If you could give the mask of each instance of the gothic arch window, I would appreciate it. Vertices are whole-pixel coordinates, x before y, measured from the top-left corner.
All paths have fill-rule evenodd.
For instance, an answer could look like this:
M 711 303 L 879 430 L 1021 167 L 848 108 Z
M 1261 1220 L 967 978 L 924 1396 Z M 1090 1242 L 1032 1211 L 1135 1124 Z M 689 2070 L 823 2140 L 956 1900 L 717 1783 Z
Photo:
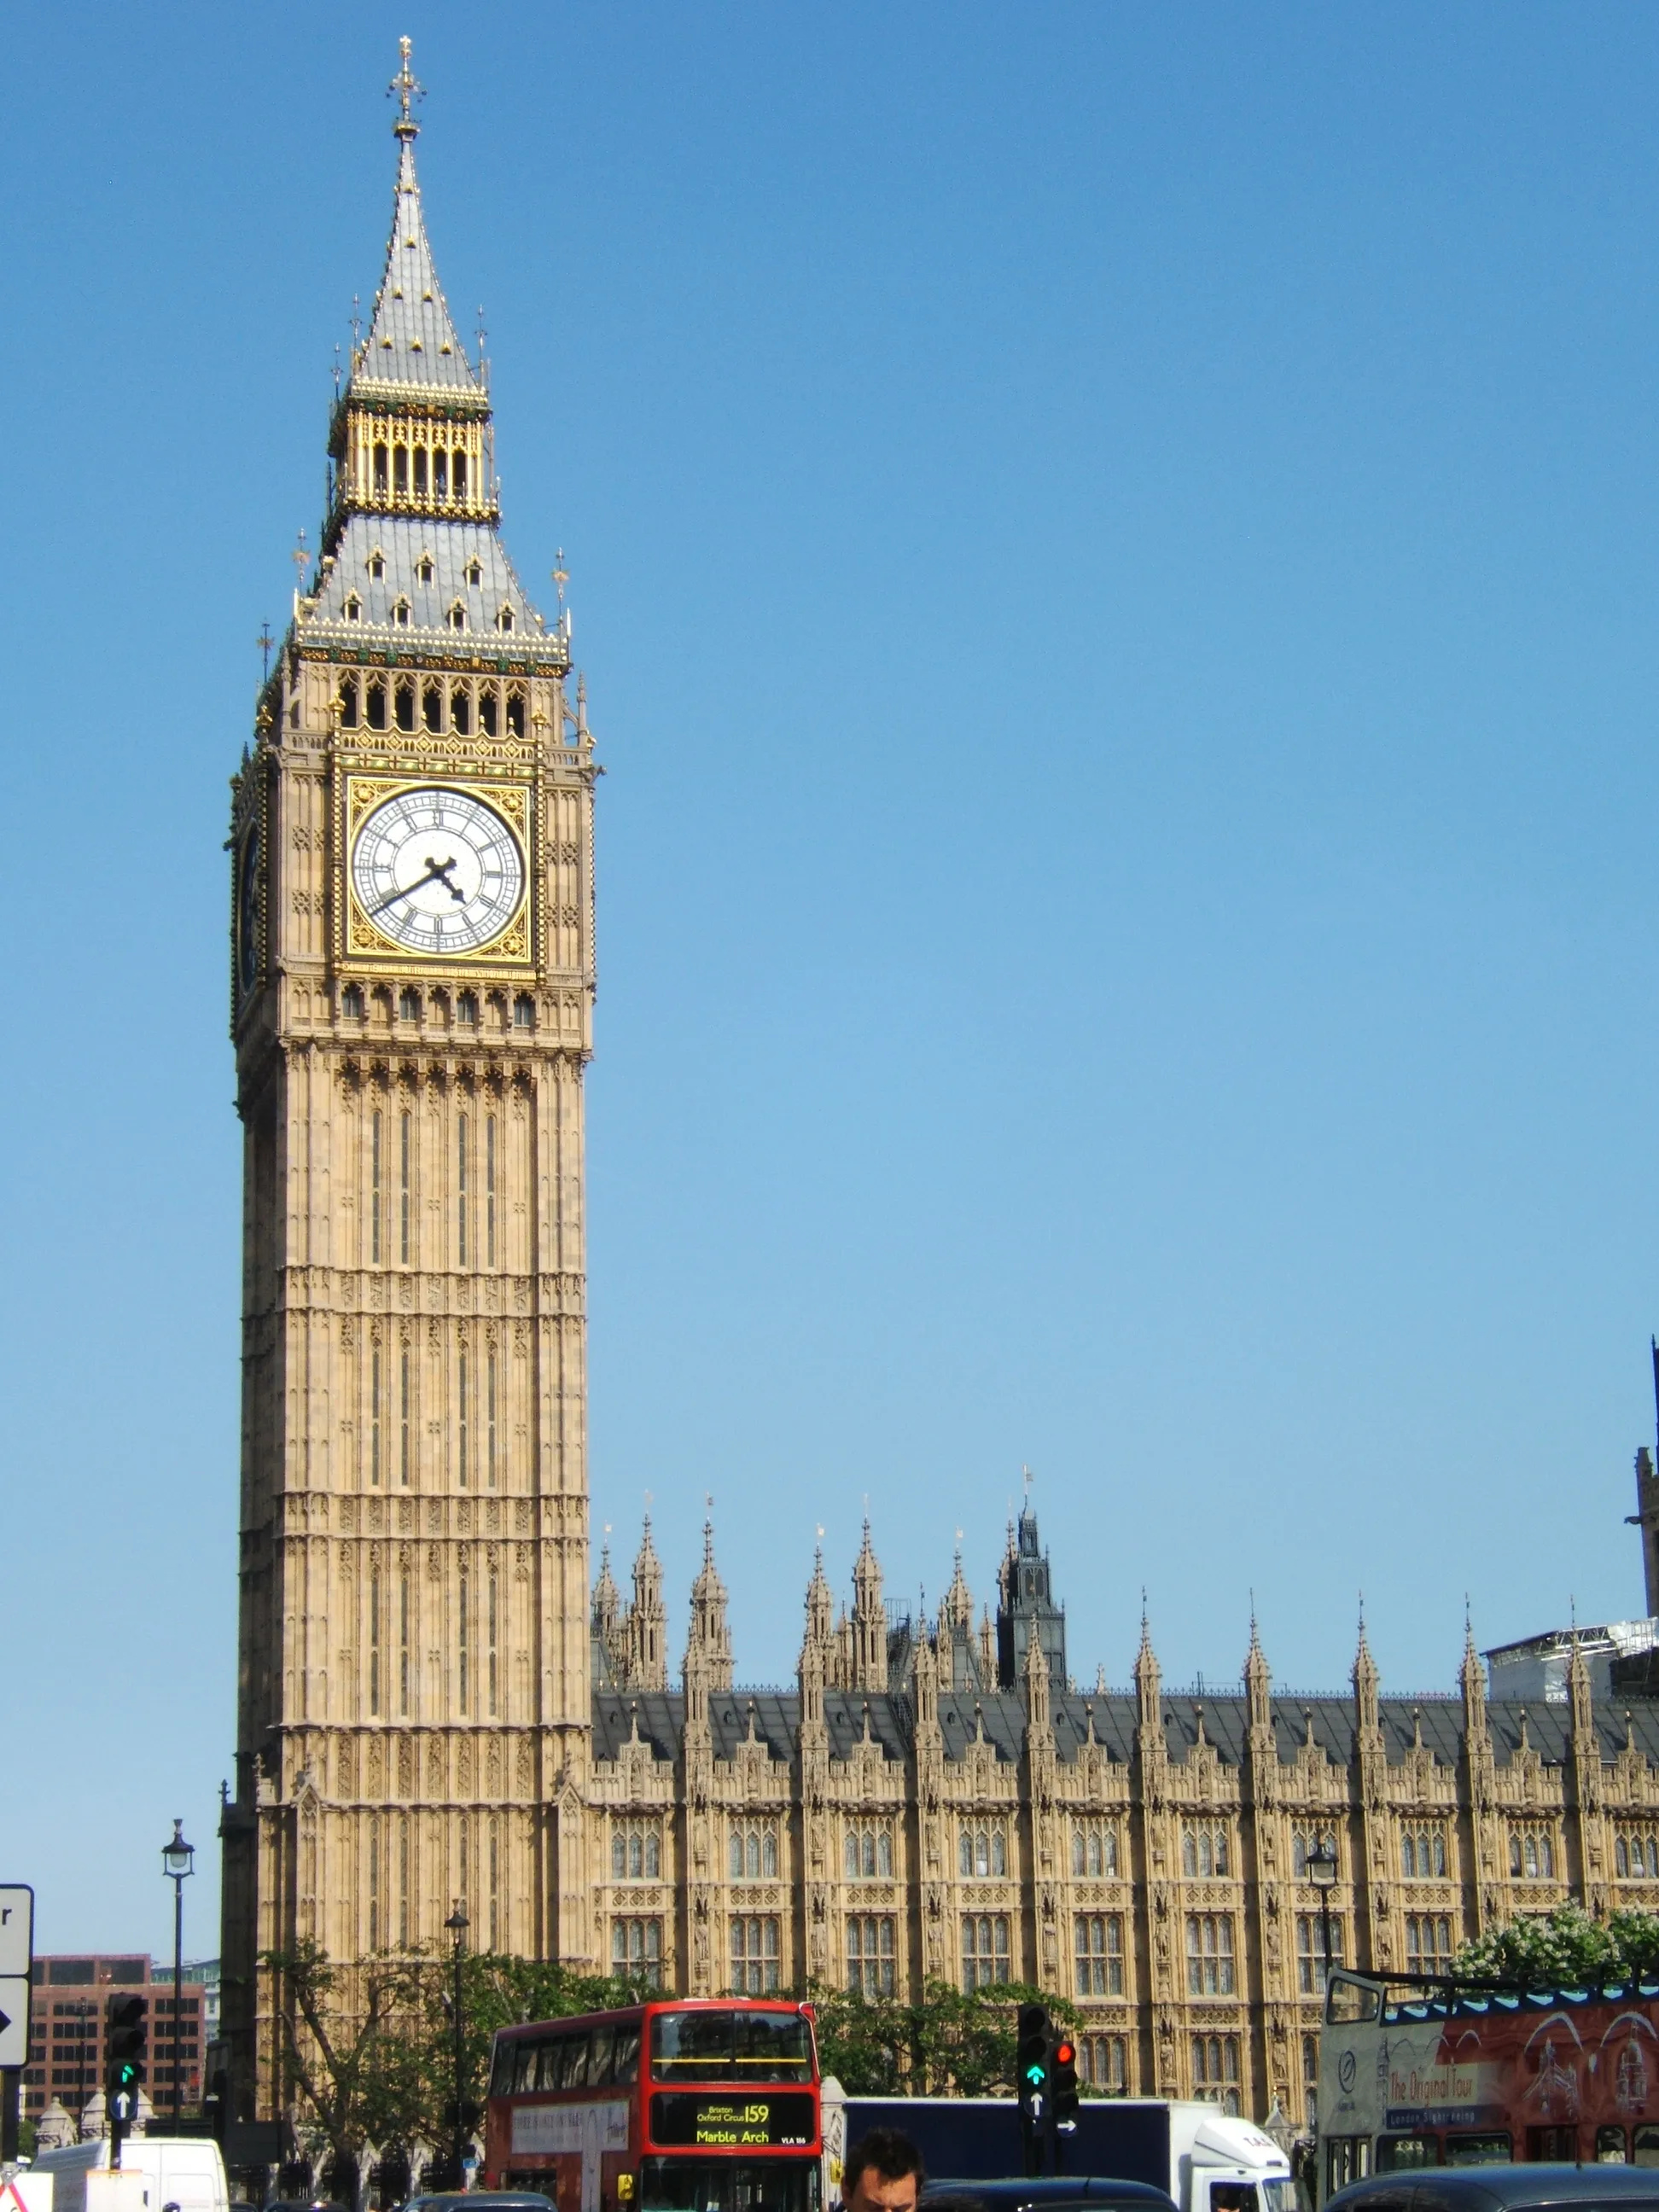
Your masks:
M 1218 1824 L 1188 1824 L 1182 1832 L 1182 1873 L 1189 1878 L 1225 1877 L 1231 1869 L 1227 1828 Z
M 447 480 L 447 454 L 446 449 L 441 447 L 434 450 L 432 459 L 434 495 L 439 499 L 447 501 L 448 489 Z
M 378 580 L 385 576 L 386 561 L 383 550 L 378 544 L 369 553 L 367 562 L 368 572 L 371 578 Z
M 778 1872 L 778 1842 L 776 1827 L 769 1822 L 732 1828 L 728 1842 L 728 1871 L 732 1881 L 776 1879 Z
M 374 490 L 384 496 L 388 488 L 388 450 L 385 442 L 377 442 L 373 448 L 373 463 Z
M 451 604 L 447 614 L 447 625 L 453 630 L 465 631 L 468 626 L 467 611 L 465 602 L 458 599 Z
M 405 986 L 400 990 L 398 1002 L 398 1016 L 401 1020 L 414 1021 L 419 1018 L 421 1012 L 420 994 L 413 987 Z M 406 1173 L 409 1116 L 404 1116 L 405 1164 L 405 1182 Z
M 1444 1879 L 1447 1872 L 1446 1839 L 1443 1829 L 1435 1827 L 1407 1831 L 1401 1835 L 1401 1863 L 1403 1880 Z
M 1511 1831 L 1510 1847 L 1510 1877 L 1528 1881 L 1553 1881 L 1554 1877 L 1554 1856 L 1553 1839 L 1547 1830 L 1528 1827 Z
M 345 599 L 343 611 L 344 620 L 352 623 L 360 622 L 362 612 L 362 603 L 356 592 L 351 592 Z
M 395 719 L 397 727 L 403 732 L 412 732 L 416 726 L 416 690 L 412 680 L 401 678 L 397 684 L 395 695 Z M 407 621 L 408 605 L 405 600 L 398 604 L 404 609 L 403 620 Z
M 434 572 L 434 563 L 429 552 L 422 550 L 416 563 L 416 574 L 417 580 L 424 584 L 433 581 Z
M 428 732 L 441 733 L 443 725 L 443 707 L 442 687 L 437 681 L 430 681 L 424 687 L 422 696 L 422 726 Z
M 453 728 L 459 734 L 470 736 L 471 726 L 471 706 L 468 690 L 465 683 L 456 682 L 451 687 L 451 717 Z M 464 618 L 459 627 L 465 628 Z M 461 611 L 465 618 L 465 608 Z
M 467 486 L 467 457 L 464 450 L 457 449 L 453 454 L 453 496 L 459 501 L 465 499 Z
M 526 734 L 526 700 L 522 686 L 514 686 L 509 690 L 506 704 L 506 721 L 508 733 L 520 738 Z
M 1118 1837 L 1115 1827 L 1091 1822 L 1079 1824 L 1073 1827 L 1072 1841 L 1073 1873 L 1075 1879 L 1116 1876 L 1119 1869 Z
M 358 679 L 354 676 L 346 676 L 341 684 L 338 696 L 340 719 L 342 727 L 355 728 L 359 725 L 360 696 Z M 349 620 L 357 618 L 348 614 Z M 348 601 L 348 609 L 352 602 Z
M 661 1855 L 661 1822 L 656 1820 L 632 1820 L 613 1825 L 611 1842 L 611 1870 L 613 1881 L 655 1881 L 660 1877 Z
M 406 598 L 401 597 L 394 603 L 392 611 L 392 623 L 396 626 L 409 627 L 410 617 L 410 605 Z
M 999 1878 L 1006 1875 L 1007 1869 L 1006 1831 L 1000 1825 L 988 1826 L 965 1827 L 960 1832 L 958 1850 L 959 1875 L 970 1879 Z
M 413 455 L 413 487 L 416 496 L 425 497 L 428 487 L 428 464 L 426 450 L 417 446 Z M 423 577 L 422 580 L 429 580 L 429 577 Z
M 384 731 L 387 726 L 386 685 L 380 679 L 372 679 L 367 687 L 366 722 L 370 728 Z
M 478 1008 L 476 994 L 469 990 L 464 990 L 459 994 L 456 1004 L 456 1018 L 459 1026 L 476 1027 L 477 1024 Z
M 342 996 L 342 1012 L 346 1019 L 362 1020 L 364 1010 L 364 998 L 362 987 L 355 982 L 345 986 Z
M 401 495 L 408 491 L 409 449 L 403 444 L 398 442 L 393 448 L 393 487 L 395 492 Z
M 490 684 L 480 685 L 478 696 L 478 712 L 480 730 L 484 735 L 493 738 L 498 733 L 498 702 L 496 687 Z
M 890 1827 L 883 1825 L 848 1828 L 845 1838 L 844 1856 L 845 1876 L 848 1881 L 891 1878 L 893 1872 L 893 1843 Z
M 514 1028 L 522 1030 L 530 1030 L 534 1028 L 534 1004 L 528 994 L 518 994 L 514 1001 L 513 1016 Z
M 495 626 L 498 631 L 503 634 L 510 633 L 514 626 L 513 609 L 509 604 L 504 603 L 498 609 L 495 618 Z
M 481 584 L 483 580 L 483 569 L 480 562 L 475 556 L 466 564 L 465 574 L 466 583 L 471 586 L 476 587 Z

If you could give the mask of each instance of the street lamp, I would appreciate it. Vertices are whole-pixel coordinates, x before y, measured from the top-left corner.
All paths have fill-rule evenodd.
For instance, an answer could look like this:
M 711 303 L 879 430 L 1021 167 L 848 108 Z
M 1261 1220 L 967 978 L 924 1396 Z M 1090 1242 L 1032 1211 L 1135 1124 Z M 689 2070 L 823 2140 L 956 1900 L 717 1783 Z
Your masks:
M 464 2100 L 464 2032 L 462 1989 L 462 1967 L 465 1933 L 470 1924 L 463 1901 L 458 1901 L 454 1911 L 444 1925 L 453 1938 L 454 2067 L 452 2148 L 453 2169 L 453 2185 L 459 2190 L 464 2186 L 464 2150 L 465 2137 Z
M 1332 1957 L 1332 1936 L 1329 1899 L 1337 1880 L 1339 1866 L 1334 1838 L 1322 1835 L 1306 1855 L 1305 1873 L 1318 1894 L 1321 1915 L 1325 1984 L 1328 1987 Z
M 173 1837 L 161 1851 L 164 1877 L 173 1879 L 175 1887 L 175 1932 L 173 2015 L 173 2113 L 174 2134 L 179 2132 L 181 2112 L 182 1919 L 182 1884 L 193 1872 L 194 1849 L 183 1838 L 181 1820 L 174 1819 Z

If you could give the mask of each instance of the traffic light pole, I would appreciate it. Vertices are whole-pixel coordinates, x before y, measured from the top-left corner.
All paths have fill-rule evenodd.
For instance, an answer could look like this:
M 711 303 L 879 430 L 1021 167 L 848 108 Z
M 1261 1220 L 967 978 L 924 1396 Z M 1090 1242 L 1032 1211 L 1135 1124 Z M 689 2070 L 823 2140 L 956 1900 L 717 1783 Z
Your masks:
M 19 2157 L 21 2068 L 12 2066 L 0 2069 L 0 2168 L 16 2164 Z

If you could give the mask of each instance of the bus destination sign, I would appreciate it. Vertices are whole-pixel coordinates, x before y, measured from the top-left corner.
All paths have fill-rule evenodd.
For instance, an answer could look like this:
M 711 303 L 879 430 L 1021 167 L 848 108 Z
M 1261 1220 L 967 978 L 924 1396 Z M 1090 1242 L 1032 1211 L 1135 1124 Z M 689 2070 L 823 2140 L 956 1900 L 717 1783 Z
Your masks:
M 687 2092 L 654 2094 L 650 2100 L 652 2139 L 659 2144 L 671 2148 L 722 2148 L 811 2146 L 814 2134 L 813 2098 L 799 2093 L 757 2094 L 721 2096 Z

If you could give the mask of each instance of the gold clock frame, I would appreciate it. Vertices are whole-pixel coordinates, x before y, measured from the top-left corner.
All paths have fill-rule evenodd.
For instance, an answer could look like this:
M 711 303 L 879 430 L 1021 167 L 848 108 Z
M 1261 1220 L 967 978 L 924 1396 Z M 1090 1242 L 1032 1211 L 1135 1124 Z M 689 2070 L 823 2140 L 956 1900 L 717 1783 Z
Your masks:
M 532 887 L 534 788 L 530 783 L 431 773 L 410 776 L 346 772 L 341 806 L 342 862 L 337 879 L 343 887 L 339 957 L 342 963 L 395 963 L 422 974 L 447 967 L 501 969 L 520 972 L 534 969 Z M 386 800 L 405 793 L 449 789 L 463 792 L 492 805 L 518 840 L 524 876 L 520 898 L 508 923 L 486 945 L 470 951 L 446 949 L 439 953 L 414 952 L 375 927 L 357 903 L 353 866 L 356 839 L 368 816 Z

